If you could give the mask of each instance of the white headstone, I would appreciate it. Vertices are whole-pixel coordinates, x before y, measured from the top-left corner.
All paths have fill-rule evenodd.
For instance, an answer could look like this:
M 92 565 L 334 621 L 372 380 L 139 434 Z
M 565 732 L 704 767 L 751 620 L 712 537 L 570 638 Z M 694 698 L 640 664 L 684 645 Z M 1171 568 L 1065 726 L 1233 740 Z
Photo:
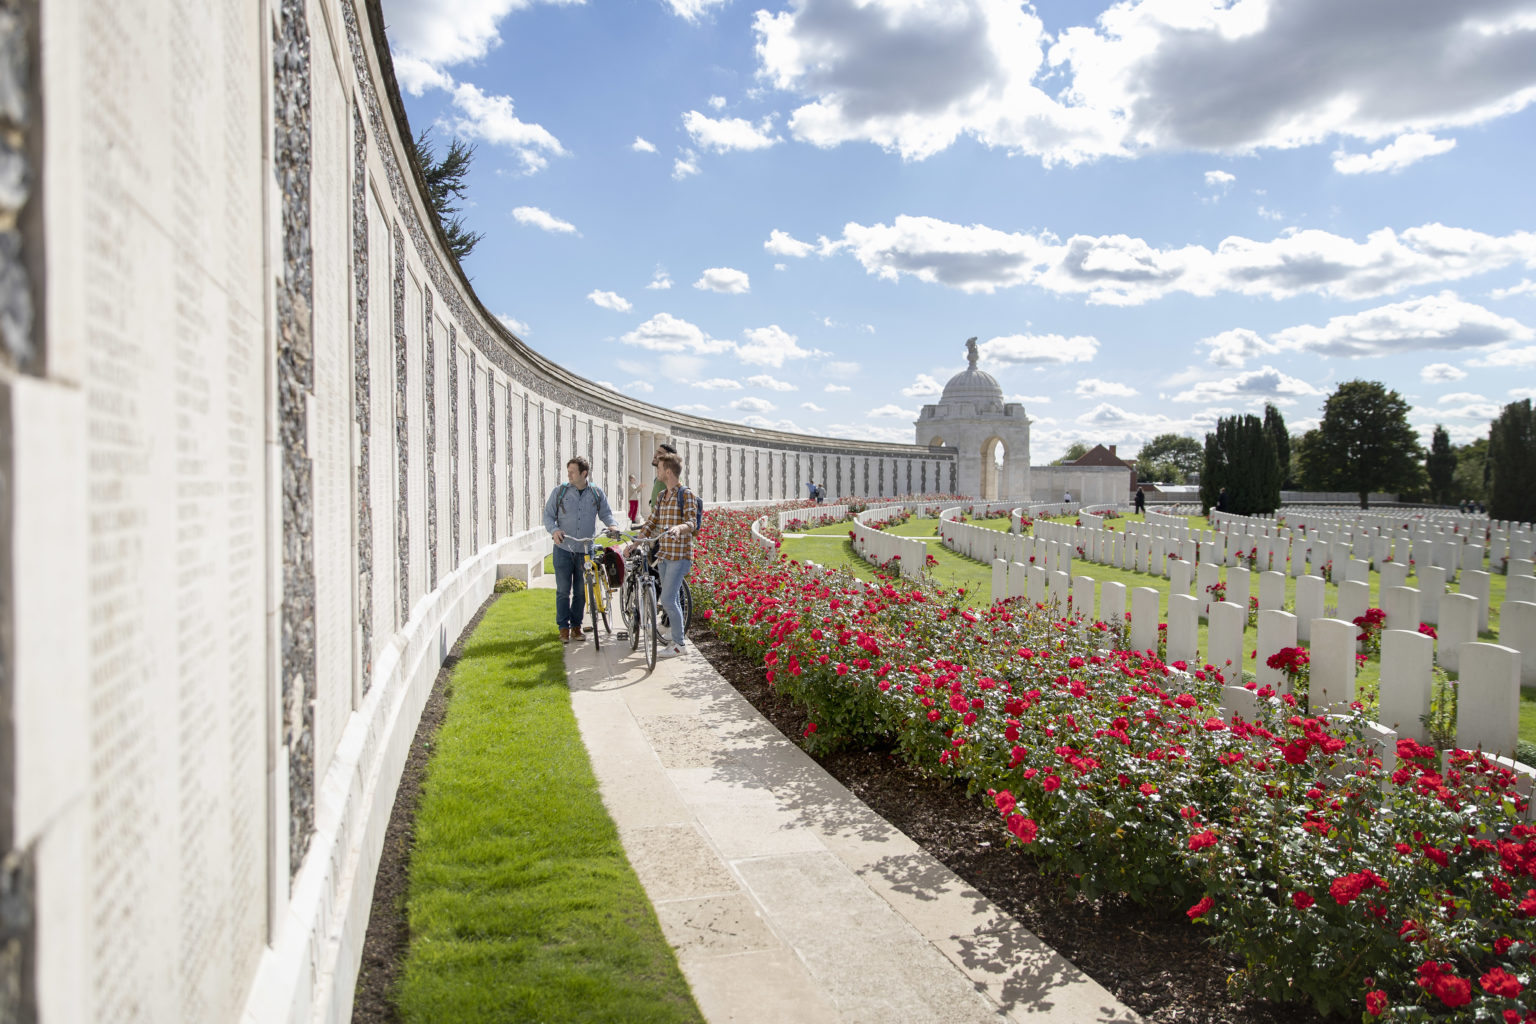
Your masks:
M 1160 595 L 1156 589 L 1145 587 L 1138 587 L 1131 591 L 1131 648 L 1139 651 L 1156 650 L 1158 638 Z
M 1502 606 L 1499 639 L 1500 644 L 1519 651 L 1521 655 L 1520 686 L 1525 687 L 1536 687 L 1536 603 L 1523 601 L 1506 601 Z
M 1027 574 L 1028 568 L 1025 563 L 1016 561 L 1010 564 L 1008 575 L 1008 596 L 1012 598 L 1027 598 Z
M 1245 616 L 1249 607 L 1249 599 L 1251 592 L 1251 572 L 1244 567 L 1233 566 L 1228 569 L 1227 574 L 1226 601 L 1234 604 L 1243 609 Z
M 1266 609 L 1259 612 L 1256 644 L 1257 656 L 1255 674 L 1259 685 L 1270 685 L 1279 693 L 1289 692 L 1289 684 L 1285 672 L 1269 668 L 1266 663 L 1268 658 L 1282 649 L 1297 646 L 1297 623 L 1295 615 L 1276 609 Z
M 1385 630 L 1407 630 L 1416 631 L 1421 620 L 1419 616 L 1419 590 L 1404 586 L 1388 587 L 1383 585 L 1381 592 L 1381 606 L 1386 614 Z
M 1460 651 L 1461 668 L 1457 690 L 1457 746 L 1464 749 L 1481 749 L 1486 752 L 1512 755 L 1518 739 L 1520 652 L 1501 645 L 1472 642 L 1464 644 Z
M 1170 560 L 1169 565 L 1170 593 L 1174 595 L 1189 594 L 1190 592 L 1193 567 L 1189 562 L 1181 560 Z
M 1420 611 L 1421 621 L 1437 626 L 1440 621 L 1440 609 L 1441 601 L 1446 592 L 1446 570 L 1441 567 L 1427 565 L 1421 561 L 1416 568 L 1420 593 Z
M 1310 642 L 1312 621 L 1323 617 L 1325 605 L 1325 582 L 1320 576 L 1305 575 L 1296 579 L 1295 598 L 1295 611 L 1298 621 L 1298 634 L 1300 641 Z
M 1005 598 L 1008 594 L 1008 563 L 1000 557 L 992 562 L 991 594 L 994 602 Z
M 1222 675 L 1228 684 L 1241 684 L 1244 657 L 1244 633 L 1247 615 L 1246 609 L 1230 601 L 1214 603 L 1211 607 L 1208 634 L 1209 661 Z
M 1463 646 L 1477 639 L 1478 602 L 1476 598 L 1462 594 L 1447 594 L 1441 602 L 1438 649 L 1439 664 L 1448 671 L 1460 672 L 1460 651 Z
M 1383 562 L 1379 568 L 1380 578 L 1380 585 L 1383 590 L 1393 587 L 1407 586 L 1408 566 L 1405 562 Z
M 1490 608 L 1491 576 L 1488 572 L 1472 569 L 1462 571 L 1461 578 L 1460 593 L 1478 598 L 1480 602 L 1478 627 L 1479 633 L 1488 632 L 1490 623 Z
M 1208 618 L 1210 605 L 1216 600 L 1209 589 L 1220 582 L 1220 566 L 1207 562 L 1202 562 L 1197 566 L 1196 597 L 1201 604 L 1201 613 L 1203 618 Z
M 1198 657 L 1198 627 L 1200 604 L 1196 598 L 1187 594 L 1174 594 L 1169 598 L 1167 623 L 1168 627 L 1166 661 L 1171 664 L 1177 660 L 1193 664 Z
M 1285 600 L 1286 580 L 1284 573 L 1278 571 L 1270 570 L 1259 574 L 1259 607 L 1261 611 L 1267 609 L 1283 609 Z
M 1335 707 L 1349 704 L 1354 698 L 1356 627 L 1351 621 L 1324 618 L 1312 621 L 1309 672 L 1309 711 L 1315 715 Z
M 1369 606 L 1370 594 L 1368 583 L 1354 581 L 1346 581 L 1339 584 L 1337 590 L 1337 618 L 1353 623 L 1354 619 L 1363 616 Z
M 1380 667 L 1379 720 L 1397 730 L 1401 734 L 1427 743 L 1429 735 L 1421 719 L 1430 712 L 1434 650 L 1434 641 L 1428 636 L 1413 630 L 1388 629 L 1382 633 L 1382 649 Z
M 1106 582 L 1101 586 L 1100 601 L 1100 619 L 1113 626 L 1118 624 L 1124 620 L 1126 603 L 1126 588 L 1124 584 L 1117 582 Z
M 1093 578 L 1086 576 L 1081 575 L 1072 577 L 1071 584 L 1073 614 L 1082 618 L 1085 624 L 1091 624 L 1096 621 L 1095 582 Z

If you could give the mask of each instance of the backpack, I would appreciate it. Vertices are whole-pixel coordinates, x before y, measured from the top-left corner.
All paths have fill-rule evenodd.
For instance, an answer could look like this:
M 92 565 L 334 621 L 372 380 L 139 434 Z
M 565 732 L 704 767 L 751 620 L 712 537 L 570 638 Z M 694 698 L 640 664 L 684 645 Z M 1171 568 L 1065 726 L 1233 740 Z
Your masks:
M 685 486 L 679 485 L 677 493 L 678 510 L 680 517 L 684 515 L 686 506 L 684 495 L 691 492 Z M 701 527 L 702 523 L 703 501 L 694 495 L 696 502 L 695 535 Z
M 566 493 L 569 488 L 569 483 L 561 483 L 556 500 L 557 511 L 563 511 L 564 507 L 563 503 Z M 594 484 L 589 484 L 587 489 L 593 491 L 595 496 L 599 499 L 599 507 L 606 498 L 605 494 Z

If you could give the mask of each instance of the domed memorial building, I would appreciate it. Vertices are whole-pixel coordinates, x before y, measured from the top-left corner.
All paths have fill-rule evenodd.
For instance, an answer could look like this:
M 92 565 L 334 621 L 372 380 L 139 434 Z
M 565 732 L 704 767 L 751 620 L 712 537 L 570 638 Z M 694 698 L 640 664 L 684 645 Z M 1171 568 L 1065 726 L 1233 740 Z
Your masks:
M 1029 462 L 1029 422 L 1022 404 L 1006 402 L 997 379 L 977 367 L 978 351 L 974 336 L 966 342 L 968 367 L 948 381 L 937 404 L 925 404 L 915 425 L 917 444 L 957 450 L 957 492 L 987 500 L 1031 495 L 1031 470 Z

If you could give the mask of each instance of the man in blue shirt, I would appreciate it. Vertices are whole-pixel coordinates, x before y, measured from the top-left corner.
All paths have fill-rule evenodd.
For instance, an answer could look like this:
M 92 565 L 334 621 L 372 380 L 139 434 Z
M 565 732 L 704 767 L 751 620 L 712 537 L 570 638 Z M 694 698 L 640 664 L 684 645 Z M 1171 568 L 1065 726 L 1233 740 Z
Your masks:
M 556 585 L 556 619 L 563 642 L 580 638 L 585 601 L 582 567 L 582 558 L 588 547 L 588 542 L 576 543 L 571 537 L 590 538 L 595 536 L 596 521 L 600 518 L 610 533 L 617 533 L 618 528 L 606 497 L 601 488 L 589 484 L 590 464 L 585 458 L 576 455 L 566 463 L 568 482 L 554 489 L 544 505 L 543 527 L 552 534 L 554 542 L 553 560 Z

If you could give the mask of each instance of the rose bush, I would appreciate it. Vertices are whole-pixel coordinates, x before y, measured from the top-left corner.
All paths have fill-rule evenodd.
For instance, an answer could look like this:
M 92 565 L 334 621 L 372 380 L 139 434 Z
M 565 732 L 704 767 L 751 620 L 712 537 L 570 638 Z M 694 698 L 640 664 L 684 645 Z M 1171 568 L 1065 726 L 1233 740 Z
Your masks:
M 893 748 L 928 773 L 957 780 L 991 803 L 1023 850 L 1087 893 L 1123 893 L 1144 904 L 1177 906 L 1243 963 L 1232 984 L 1277 1000 L 1309 1000 L 1321 1010 L 1394 1020 L 1536 1020 L 1536 1002 L 1528 992 L 1536 946 L 1536 830 L 1520 822 L 1526 808 L 1510 773 L 1475 752 L 1454 752 L 1442 763 L 1434 750 L 1405 739 L 1388 751 L 1374 746 L 1364 712 L 1308 718 L 1294 696 L 1258 689 L 1259 711 L 1252 722 L 1220 714 L 1222 674 L 1211 666 L 1167 665 L 1152 651 L 1130 651 L 1106 624 L 1054 618 L 1042 607 L 1011 599 L 981 610 L 931 582 L 894 579 L 873 583 L 784 560 L 765 561 L 747 536 L 752 515 L 716 509 L 699 536 L 695 598 L 711 628 L 737 652 L 762 664 L 769 683 L 806 709 L 805 743 L 814 752 L 850 746 Z

